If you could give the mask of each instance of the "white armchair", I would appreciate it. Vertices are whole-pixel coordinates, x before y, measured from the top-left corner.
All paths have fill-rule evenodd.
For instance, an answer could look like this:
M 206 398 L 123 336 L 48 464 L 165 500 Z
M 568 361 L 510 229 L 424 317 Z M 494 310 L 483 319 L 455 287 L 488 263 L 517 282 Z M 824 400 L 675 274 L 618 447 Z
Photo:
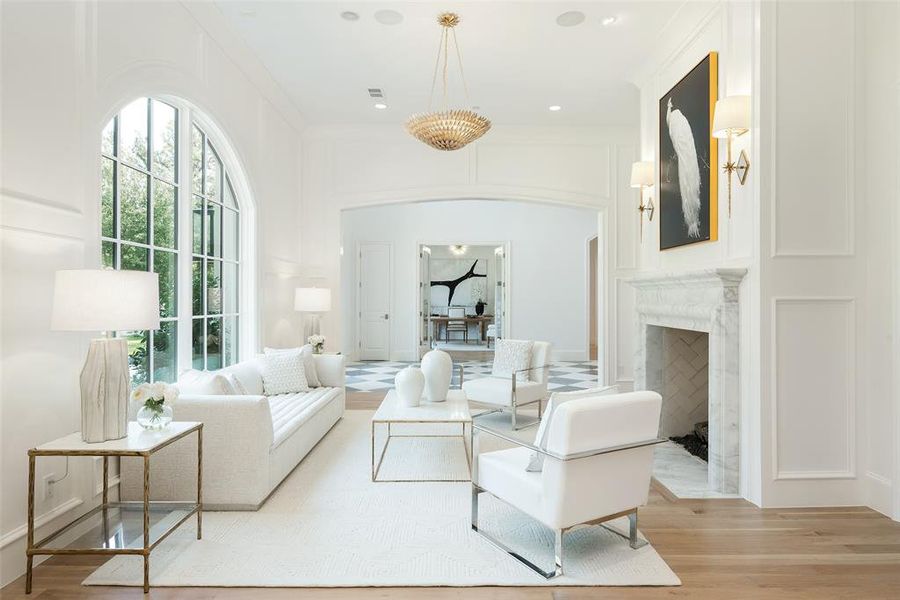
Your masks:
M 647 502 L 653 459 L 653 445 L 665 441 L 658 438 L 661 397 L 652 390 L 575 399 L 561 404 L 549 415 L 548 434 L 543 445 L 528 444 L 509 434 L 475 422 L 472 431 L 473 464 L 472 485 L 472 529 L 530 568 L 549 579 L 563 573 L 563 534 L 578 525 L 594 525 L 627 515 L 630 522 L 629 540 L 631 547 L 636 549 L 646 544 L 637 537 L 637 508 Z M 484 492 L 489 493 L 540 522 L 555 532 L 555 569 L 545 571 L 478 529 L 478 495 Z M 478 454 L 478 436 L 487 433 L 515 444 L 513 448 Z M 543 469 L 537 472 L 526 470 L 534 452 L 544 455 Z
M 530 365 L 526 368 L 513 370 L 509 376 L 493 375 L 463 382 L 462 387 L 469 401 L 494 407 L 510 412 L 513 429 L 519 429 L 518 408 L 537 403 L 538 419 L 541 415 L 541 402 L 548 397 L 549 361 L 551 344 L 547 342 L 534 342 L 531 351 Z M 536 421 L 532 420 L 524 426 L 534 425 Z M 495 367 L 499 358 L 495 353 Z M 505 340 L 516 344 L 517 340 Z

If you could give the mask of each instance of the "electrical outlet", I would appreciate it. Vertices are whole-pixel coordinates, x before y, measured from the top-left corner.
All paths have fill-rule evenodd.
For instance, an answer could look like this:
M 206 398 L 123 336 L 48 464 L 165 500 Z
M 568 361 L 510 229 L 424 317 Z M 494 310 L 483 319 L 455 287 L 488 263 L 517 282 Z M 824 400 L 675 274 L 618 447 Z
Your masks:
M 53 497 L 54 491 L 55 473 L 51 473 L 46 475 L 42 479 L 42 499 L 45 501 Z

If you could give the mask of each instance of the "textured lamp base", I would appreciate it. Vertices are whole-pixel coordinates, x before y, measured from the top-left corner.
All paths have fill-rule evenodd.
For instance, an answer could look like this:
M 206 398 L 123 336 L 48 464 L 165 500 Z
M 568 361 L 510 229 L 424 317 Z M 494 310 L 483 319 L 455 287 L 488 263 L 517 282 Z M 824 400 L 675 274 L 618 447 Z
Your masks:
M 130 392 L 130 377 L 128 369 L 128 356 L 127 341 L 123 338 L 103 338 L 92 340 L 80 378 L 82 410 L 82 439 L 86 442 L 100 442 L 121 438 L 127 436 L 128 400 Z
M 312 335 L 320 335 L 320 315 L 317 313 L 309 313 L 304 316 L 304 333 L 303 344 Z

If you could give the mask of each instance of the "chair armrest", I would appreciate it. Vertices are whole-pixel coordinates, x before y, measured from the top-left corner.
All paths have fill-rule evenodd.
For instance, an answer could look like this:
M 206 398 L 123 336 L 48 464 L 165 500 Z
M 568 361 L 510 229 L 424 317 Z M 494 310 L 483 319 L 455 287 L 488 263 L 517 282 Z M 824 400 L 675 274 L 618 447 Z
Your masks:
M 345 385 L 345 368 L 346 360 L 344 355 L 318 354 L 313 355 L 319 380 L 322 386 L 343 388 Z
M 561 455 L 541 448 L 532 444 L 511 436 L 505 433 L 473 422 L 472 426 L 473 436 L 476 431 L 485 433 L 499 438 L 516 445 L 557 460 L 564 461 L 576 460 L 593 456 L 618 452 L 626 450 L 658 444 L 667 441 L 666 439 L 658 438 L 614 446 L 607 447 L 565 455 Z

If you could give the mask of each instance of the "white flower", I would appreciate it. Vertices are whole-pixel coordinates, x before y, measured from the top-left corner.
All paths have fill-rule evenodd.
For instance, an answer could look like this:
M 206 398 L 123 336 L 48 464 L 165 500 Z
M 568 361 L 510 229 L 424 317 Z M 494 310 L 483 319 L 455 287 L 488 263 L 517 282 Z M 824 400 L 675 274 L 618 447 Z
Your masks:
M 166 384 L 162 382 L 157 382 L 150 385 L 150 394 L 152 398 L 156 399 L 160 399 L 164 398 L 166 390 Z
M 179 391 L 177 387 L 173 385 L 165 385 L 164 399 L 165 403 L 169 405 L 173 405 L 177 399 L 179 394 Z
M 134 401 L 139 402 L 144 402 L 150 395 L 150 386 L 147 384 L 142 384 L 134 389 L 131 396 Z

